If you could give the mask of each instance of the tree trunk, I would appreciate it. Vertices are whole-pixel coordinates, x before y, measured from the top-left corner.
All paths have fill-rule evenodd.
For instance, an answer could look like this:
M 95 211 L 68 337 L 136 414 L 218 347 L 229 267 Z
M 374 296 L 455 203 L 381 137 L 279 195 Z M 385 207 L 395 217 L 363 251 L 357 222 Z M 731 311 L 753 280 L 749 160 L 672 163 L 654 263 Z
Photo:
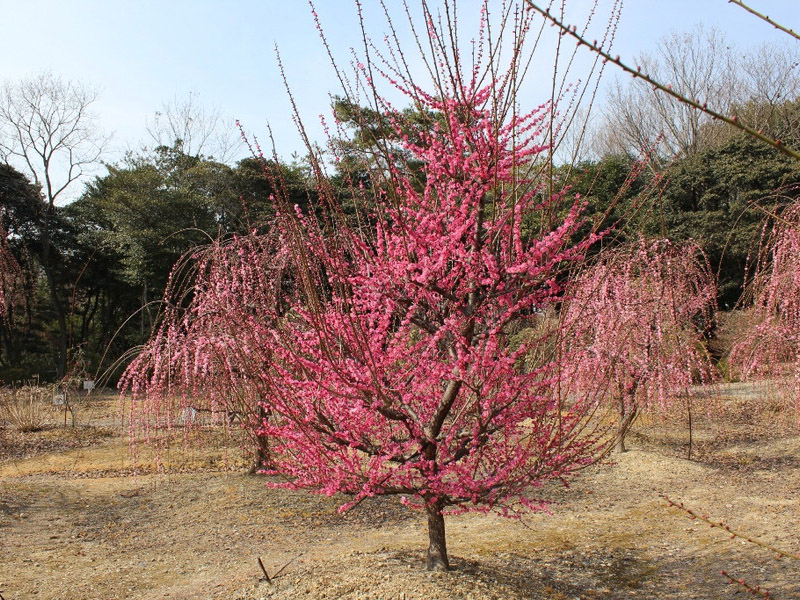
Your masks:
M 57 378 L 63 377 L 67 371 L 68 331 L 67 318 L 65 309 L 61 301 L 58 288 L 49 258 L 48 256 L 43 262 L 43 268 L 48 284 L 52 306 L 56 314 L 59 330 L 58 362 L 56 372 Z
M 445 526 L 444 517 L 441 511 L 443 507 L 441 501 L 426 504 L 429 539 L 429 545 L 426 557 L 426 569 L 429 571 L 449 571 L 450 567 L 447 553 L 445 531 Z
M 686 403 L 687 401 L 688 427 L 689 438 L 688 443 L 688 454 L 687 459 L 692 461 L 693 439 L 693 418 L 691 397 L 689 396 L 687 391 Z
M 625 428 L 626 417 L 625 394 L 621 394 L 619 399 L 618 414 L 619 419 L 618 424 L 617 440 L 615 448 L 616 451 L 621 453 L 626 451 L 625 441 L 626 427 Z
M 619 404 L 619 419 L 616 448 L 617 452 L 626 452 L 627 450 L 625 443 L 626 434 L 637 413 L 637 408 L 635 402 L 635 397 L 631 394 L 624 393 L 620 395 Z M 628 398 L 631 402 L 627 402 Z
M 252 475 L 257 474 L 259 470 L 265 466 L 269 460 L 269 449 L 268 440 L 264 437 L 256 434 L 254 442 L 255 443 L 254 460 L 248 473 Z M 263 404 L 259 401 L 258 411 L 259 427 L 268 417 L 268 413 Z
M 46 277 L 51 298 L 52 306 L 56 314 L 59 330 L 59 337 L 58 360 L 55 377 L 60 378 L 66 374 L 67 366 L 68 333 L 66 312 L 59 296 L 58 286 L 55 277 L 53 260 L 51 262 L 51 252 L 57 251 L 52 244 L 50 233 L 51 213 L 55 209 L 52 198 L 44 211 L 41 254 L 40 259 L 41 265 Z

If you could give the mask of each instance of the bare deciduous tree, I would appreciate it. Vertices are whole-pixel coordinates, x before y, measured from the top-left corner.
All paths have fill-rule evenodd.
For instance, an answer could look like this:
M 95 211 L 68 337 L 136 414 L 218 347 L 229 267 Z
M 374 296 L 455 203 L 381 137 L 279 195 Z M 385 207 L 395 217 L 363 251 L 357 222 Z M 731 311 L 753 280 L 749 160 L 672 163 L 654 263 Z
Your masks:
M 607 125 L 600 150 L 604 152 L 628 152 L 637 153 L 640 149 L 648 147 L 661 135 L 659 154 L 669 158 L 693 152 L 708 142 L 707 136 L 714 134 L 706 125 L 711 122 L 711 117 L 659 92 L 639 78 L 625 85 L 618 80 L 610 92 L 606 112 Z M 731 47 L 724 35 L 715 29 L 699 26 L 690 32 L 671 35 L 663 39 L 657 55 L 642 55 L 637 58 L 637 66 L 656 80 L 668 83 L 673 89 L 687 97 L 705 102 L 713 102 L 716 108 L 724 110 L 732 103 L 738 83 L 732 64 L 734 60 Z
M 98 95 L 97 91 L 78 82 L 66 81 L 48 71 L 30 79 L 5 83 L 0 94 L 0 159 L 24 170 L 41 189 L 48 206 L 53 207 L 66 189 L 83 175 L 86 168 L 98 162 L 107 140 L 99 131 L 95 117 L 90 110 Z
M 764 131 L 775 138 L 795 141 L 800 140 L 800 112 L 795 108 L 800 94 L 800 48 L 795 45 L 764 44 L 743 56 L 739 70 L 741 74 L 741 86 L 737 95 L 734 112 L 753 128 Z
M 190 155 L 204 155 L 225 163 L 235 159 L 243 144 L 234 122 L 225 118 L 218 107 L 207 108 L 203 106 L 195 92 L 190 92 L 184 97 L 175 96 L 170 101 L 163 103 L 161 107 L 147 123 L 147 132 L 155 146 L 172 146 L 179 143 L 183 152 Z
M 59 339 L 57 375 L 64 375 L 67 366 L 68 330 L 66 302 L 57 276 L 60 257 L 51 240 L 57 215 L 55 206 L 66 190 L 83 175 L 87 168 L 98 162 L 107 139 L 100 133 L 90 108 L 97 98 L 97 91 L 78 82 L 66 81 L 48 71 L 33 78 L 4 84 L 0 93 L 0 159 L 24 170 L 41 190 L 43 206 L 37 244 L 39 262 L 46 278 L 53 308 L 59 325 Z
M 768 43 L 747 52 L 740 52 L 718 31 L 700 26 L 688 33 L 672 35 L 664 39 L 657 54 L 638 56 L 637 67 L 653 79 L 666 84 L 677 93 L 723 114 L 734 115 L 748 126 L 778 139 L 796 138 L 800 125 L 796 122 L 797 112 L 793 107 L 800 94 L 800 52 L 795 48 Z M 601 153 L 636 152 L 659 139 L 658 149 L 661 157 L 668 159 L 689 154 L 724 140 L 732 130 L 713 126 L 713 117 L 656 89 L 641 77 L 624 84 L 617 80 L 609 95 L 605 118 L 605 126 L 599 138 L 597 151 Z

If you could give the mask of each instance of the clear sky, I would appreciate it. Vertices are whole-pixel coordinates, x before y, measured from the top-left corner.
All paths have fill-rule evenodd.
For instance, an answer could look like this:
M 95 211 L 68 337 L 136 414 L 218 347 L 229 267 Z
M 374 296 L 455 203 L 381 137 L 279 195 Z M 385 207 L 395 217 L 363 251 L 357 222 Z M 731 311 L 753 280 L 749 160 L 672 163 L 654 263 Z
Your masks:
M 276 63 L 274 46 L 280 47 L 289 80 L 305 120 L 311 124 L 312 134 L 319 136 L 318 115 L 328 112 L 329 92 L 336 93 L 336 83 L 305 0 L 0 0 L 3 30 L 0 40 L 0 80 L 13 80 L 35 75 L 45 70 L 98 87 L 101 95 L 94 108 L 104 129 L 114 134 L 107 162 L 117 160 L 125 148 L 138 148 L 146 138 L 145 123 L 165 101 L 193 92 L 207 107 L 218 107 L 230 120 L 239 119 L 248 131 L 265 138 L 267 121 L 275 132 L 279 154 L 286 156 L 301 149 Z M 632 60 L 639 52 L 653 52 L 660 38 L 668 33 L 688 31 L 698 23 L 719 27 L 737 47 L 746 48 L 768 41 L 800 44 L 724 0 L 627 0 L 613 51 Z M 349 63 L 349 48 L 361 44 L 353 0 L 317 0 L 317 9 L 340 63 Z M 795 30 L 800 30 L 800 0 L 751 0 L 749 4 Z M 372 36 L 381 41 L 386 27 L 374 0 L 363 0 Z M 566 0 L 578 23 L 585 14 L 590 0 Z M 476 13 L 478 0 L 458 0 L 462 14 Z M 390 6 L 403 19 L 399 0 L 386 0 Z M 550 63 L 539 67 L 547 80 L 551 76 Z M 600 14 L 607 10 L 612 0 L 600 0 Z

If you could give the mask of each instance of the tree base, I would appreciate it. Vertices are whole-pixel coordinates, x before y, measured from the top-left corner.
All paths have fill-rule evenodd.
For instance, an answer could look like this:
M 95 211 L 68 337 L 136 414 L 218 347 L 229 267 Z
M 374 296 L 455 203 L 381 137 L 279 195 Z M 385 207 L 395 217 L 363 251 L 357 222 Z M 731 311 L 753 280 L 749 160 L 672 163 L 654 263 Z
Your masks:
M 450 570 L 446 544 L 444 516 L 441 512 L 442 508 L 441 504 L 437 502 L 426 507 L 428 518 L 429 545 L 426 556 L 426 570 L 442 572 Z

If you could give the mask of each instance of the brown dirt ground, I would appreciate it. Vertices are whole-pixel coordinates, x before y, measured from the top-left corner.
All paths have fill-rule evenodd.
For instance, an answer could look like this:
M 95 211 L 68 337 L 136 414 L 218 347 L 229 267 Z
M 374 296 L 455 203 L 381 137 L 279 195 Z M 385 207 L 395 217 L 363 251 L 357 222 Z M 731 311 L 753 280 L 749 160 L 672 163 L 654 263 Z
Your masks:
M 642 419 L 631 434 L 628 453 L 613 456 L 615 463 L 592 468 L 568 489 L 552 486 L 540 491 L 552 503 L 552 514 L 531 514 L 518 522 L 480 513 L 447 518 L 448 540 L 453 572 L 432 574 L 421 570 L 426 535 L 423 517 L 387 497 L 366 503 L 341 516 L 335 511 L 340 501 L 303 492 L 265 488 L 263 478 L 245 475 L 243 453 L 213 430 L 199 433 L 211 439 L 200 449 L 163 449 L 161 473 L 155 473 L 146 447 L 135 465 L 117 415 L 120 407 L 109 396 L 83 401 L 76 429 L 60 426 L 24 435 L 0 427 L 0 593 L 6 599 L 117 599 L 208 598 L 254 600 L 262 598 L 387 599 L 669 599 L 749 597 L 739 586 L 727 583 L 720 570 L 767 589 L 775 599 L 800 598 L 800 561 L 785 558 L 695 520 L 665 501 L 661 492 L 750 536 L 795 553 L 800 552 L 800 441 L 794 426 L 795 412 L 756 388 L 738 384 L 695 400 L 695 460 L 687 460 L 685 415 Z M 260 556 L 273 581 L 265 582 L 257 561 Z

